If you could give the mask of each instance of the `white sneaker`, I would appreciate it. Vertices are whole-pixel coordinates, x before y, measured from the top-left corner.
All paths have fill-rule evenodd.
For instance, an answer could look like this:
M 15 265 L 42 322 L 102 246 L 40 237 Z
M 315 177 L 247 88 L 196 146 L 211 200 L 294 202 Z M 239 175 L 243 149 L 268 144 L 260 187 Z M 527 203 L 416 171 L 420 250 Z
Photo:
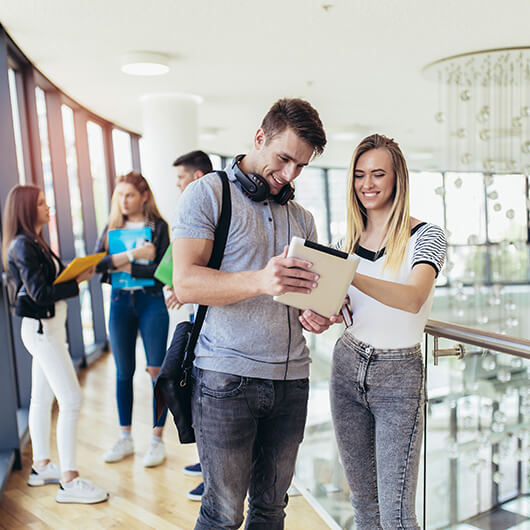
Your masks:
M 166 453 L 165 446 L 163 441 L 158 442 L 152 440 L 147 451 L 143 458 L 143 463 L 144 467 L 155 467 L 159 465 L 164 461 L 166 457 Z
M 132 438 L 120 438 L 112 448 L 104 454 L 103 458 L 105 462 L 109 463 L 118 462 L 122 460 L 126 457 L 134 453 L 134 446 Z
M 34 467 L 32 467 L 32 470 L 27 482 L 28 486 L 40 486 L 48 484 L 59 484 L 61 476 L 59 469 L 54 463 L 50 462 L 40 471 L 36 471 Z
M 107 492 L 100 488 L 93 486 L 91 482 L 88 480 L 78 477 L 70 482 L 63 484 L 61 483 L 59 491 L 56 497 L 56 502 L 61 503 L 73 503 L 92 504 L 102 502 L 107 500 L 109 496 Z

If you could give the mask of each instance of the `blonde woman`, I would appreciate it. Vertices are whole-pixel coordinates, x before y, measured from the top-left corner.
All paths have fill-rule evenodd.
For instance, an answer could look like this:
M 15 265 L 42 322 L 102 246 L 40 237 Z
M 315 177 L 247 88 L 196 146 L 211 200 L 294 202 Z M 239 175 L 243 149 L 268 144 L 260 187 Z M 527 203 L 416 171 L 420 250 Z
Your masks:
M 356 254 L 361 260 L 348 294 L 353 315 L 352 323 L 335 345 L 330 389 L 333 420 L 341 458 L 349 485 L 357 530 L 392 529 L 419 529 L 415 511 L 415 499 L 423 426 L 423 408 L 425 396 L 423 365 L 420 343 L 433 300 L 435 279 L 442 267 L 445 257 L 446 243 L 444 233 L 440 227 L 420 221 L 409 215 L 408 170 L 398 143 L 384 136 L 375 134 L 363 139 L 353 154 L 348 177 L 347 202 L 347 235 L 341 246 L 345 251 Z
M 117 371 L 117 383 L 116 394 L 120 427 L 120 438 L 109 451 L 104 454 L 104 462 L 117 462 L 134 453 L 134 447 L 131 431 L 133 400 L 133 377 L 135 370 L 135 355 L 137 335 L 140 330 L 147 359 L 147 370 L 153 382 L 158 374 L 166 351 L 169 320 L 162 289 L 164 285 L 154 278 L 154 285 L 150 286 L 112 289 L 109 325 L 110 340 Z M 152 240 L 132 250 L 105 256 L 95 270 L 103 274 L 102 281 L 109 283 L 112 272 L 127 272 L 134 278 L 147 278 L 151 279 L 169 244 L 169 232 L 167 223 L 160 215 L 147 181 L 140 173 L 133 171 L 118 178 L 112 199 L 108 226 L 104 230 L 96 245 L 96 252 L 108 251 L 108 231 L 115 229 L 151 227 Z M 157 423 L 155 403 L 153 399 L 153 428 L 151 441 L 142 461 L 145 467 L 153 467 L 163 463 L 166 453 L 162 438 L 167 409 Z

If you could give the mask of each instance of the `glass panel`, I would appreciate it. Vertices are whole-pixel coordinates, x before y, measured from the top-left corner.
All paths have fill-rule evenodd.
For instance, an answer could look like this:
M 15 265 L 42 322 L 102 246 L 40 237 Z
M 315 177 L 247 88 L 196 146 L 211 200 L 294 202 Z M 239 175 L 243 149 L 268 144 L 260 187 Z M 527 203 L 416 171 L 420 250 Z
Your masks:
M 88 120 L 87 125 L 87 129 L 90 163 L 96 220 L 98 234 L 102 232 L 107 222 L 109 210 L 109 200 L 107 171 L 105 161 L 105 154 L 102 128 L 97 124 Z
M 116 175 L 119 176 L 129 172 L 133 169 L 131 145 L 131 139 L 129 134 L 118 129 L 112 129 L 112 135 L 114 154 L 115 167 Z
M 454 525 L 470 523 L 469 518 L 491 509 L 497 504 L 527 491 L 529 478 L 523 464 L 529 456 L 530 398 L 528 383 L 530 372 L 530 361 L 514 356 L 464 344 L 466 355 L 462 361 L 452 357 L 439 359 L 439 366 L 434 366 L 432 358 L 433 339 L 429 336 L 428 343 L 427 386 L 428 400 L 426 460 L 427 470 L 426 512 L 428 529 L 445 528 Z M 439 348 L 454 348 L 454 342 L 440 339 Z
M 489 248 L 491 268 L 491 275 L 492 281 L 496 283 L 503 282 L 507 283 L 518 282 L 523 283 L 529 281 L 530 267 L 529 261 L 530 253 L 530 248 L 524 241 L 518 241 L 512 242 L 505 240 L 500 243 Z
M 445 177 L 445 187 L 448 239 L 449 243 L 474 245 L 485 242 L 486 237 L 485 222 L 485 205 L 483 175 L 479 173 L 447 173 Z
M 18 178 L 20 184 L 26 184 L 26 178 L 24 162 L 22 138 L 18 100 L 17 87 L 16 74 L 14 70 L 10 68 L 8 71 L 9 87 L 14 133 L 17 163 L 19 179 Z
M 295 187 L 295 200 L 312 213 L 315 220 L 319 242 L 324 244 L 328 243 L 327 223 L 325 197 L 325 193 L 324 189 L 325 183 L 323 169 L 309 167 L 303 169 L 299 177 L 294 181 Z
M 483 285 L 465 286 L 460 282 L 449 288 L 440 288 L 436 290 L 433 307 L 430 318 L 434 320 L 452 322 L 466 326 L 527 339 L 530 335 L 530 285 L 515 285 L 511 286 L 498 284 L 494 284 L 490 286 Z
M 329 195 L 330 205 L 330 218 L 331 242 L 334 243 L 345 237 L 347 226 L 347 199 L 346 195 L 347 191 L 347 169 L 328 169 L 328 176 Z
M 488 204 L 488 239 L 492 242 L 499 242 L 505 240 L 514 241 L 527 240 L 526 182 L 525 175 L 494 175 L 486 177 Z
M 487 281 L 486 260 L 486 247 L 478 245 L 471 246 L 469 245 L 461 246 L 449 246 L 447 252 L 447 264 L 444 270 L 450 279 L 468 284 L 479 283 L 483 283 Z
M 349 499 L 349 490 L 339 458 L 331 416 L 329 396 L 329 380 L 331 369 L 331 354 L 334 344 L 341 334 L 344 327 L 335 325 L 321 335 L 305 333 L 312 359 L 308 413 L 304 439 L 299 451 L 296 467 L 296 485 L 303 493 L 312 496 L 328 515 L 344 529 L 353 528 L 353 512 Z
M 76 257 L 85 256 L 86 251 L 80 187 L 79 182 L 77 155 L 75 140 L 74 117 L 72 109 L 66 105 L 62 105 L 61 108 L 64 136 L 67 168 L 71 210 L 75 250 Z M 83 332 L 83 338 L 85 347 L 93 344 L 95 340 L 91 299 L 87 281 L 80 284 L 80 294 L 81 316 Z
M 59 246 L 55 203 L 50 152 L 48 134 L 47 111 L 45 93 L 40 87 L 36 87 L 35 90 L 37 117 L 38 115 L 38 125 L 41 148 L 41 159 L 43 172 L 44 192 L 48 206 L 50 207 L 50 221 L 48 225 L 49 230 L 50 246 L 55 253 L 59 254 Z

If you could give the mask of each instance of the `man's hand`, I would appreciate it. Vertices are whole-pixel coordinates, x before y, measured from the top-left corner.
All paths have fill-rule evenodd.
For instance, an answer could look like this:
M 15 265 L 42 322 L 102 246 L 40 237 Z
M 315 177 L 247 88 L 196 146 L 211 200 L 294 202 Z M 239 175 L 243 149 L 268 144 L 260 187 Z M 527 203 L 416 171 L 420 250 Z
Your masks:
M 328 329 L 332 324 L 344 322 L 342 316 L 336 315 L 331 316 L 329 319 L 318 314 L 310 310 L 305 310 L 299 315 L 299 320 L 304 328 L 306 330 L 315 334 L 319 334 Z
M 165 296 L 165 300 L 166 306 L 168 309 L 172 309 L 176 307 L 177 309 L 181 308 L 183 304 L 180 302 L 173 289 L 167 286 L 164 287 Z
M 264 294 L 268 294 L 272 296 L 277 296 L 287 292 L 308 293 L 317 286 L 319 275 L 310 271 L 311 263 L 305 260 L 294 258 L 286 258 L 288 246 L 286 246 L 282 255 L 276 256 L 270 259 L 265 268 L 260 271 L 260 291 Z

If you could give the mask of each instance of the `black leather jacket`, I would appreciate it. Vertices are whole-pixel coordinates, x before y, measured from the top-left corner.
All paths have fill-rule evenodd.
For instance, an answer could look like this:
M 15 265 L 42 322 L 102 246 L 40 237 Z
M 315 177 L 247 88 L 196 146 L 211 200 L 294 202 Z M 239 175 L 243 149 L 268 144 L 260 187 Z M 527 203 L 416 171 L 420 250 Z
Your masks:
M 161 261 L 169 245 L 169 230 L 168 225 L 164 219 L 160 218 L 156 222 L 147 224 L 151 227 L 153 238 L 153 243 L 156 248 L 156 254 L 153 263 L 149 264 L 145 264 L 131 263 L 131 276 L 138 278 L 153 278 L 154 273 Z M 107 283 L 111 283 L 110 272 L 115 268 L 112 263 L 111 255 L 106 255 L 99 263 L 96 267 L 96 272 L 102 273 L 101 281 Z M 104 252 L 108 252 L 107 245 L 106 246 L 108 226 L 106 226 L 98 239 L 95 249 L 95 253 Z M 162 289 L 163 285 L 159 280 L 155 279 L 155 285 L 144 287 L 145 292 L 150 292 Z
M 7 282 L 9 302 L 12 311 L 15 315 L 37 319 L 50 318 L 55 315 L 55 302 L 64 299 L 79 295 L 78 281 L 73 280 L 54 285 L 53 282 L 58 275 L 55 264 L 51 255 L 51 250 L 44 248 L 31 234 L 20 234 L 11 242 L 8 252 L 8 259 Z M 60 265 L 59 274 L 65 267 L 59 258 L 53 253 Z

